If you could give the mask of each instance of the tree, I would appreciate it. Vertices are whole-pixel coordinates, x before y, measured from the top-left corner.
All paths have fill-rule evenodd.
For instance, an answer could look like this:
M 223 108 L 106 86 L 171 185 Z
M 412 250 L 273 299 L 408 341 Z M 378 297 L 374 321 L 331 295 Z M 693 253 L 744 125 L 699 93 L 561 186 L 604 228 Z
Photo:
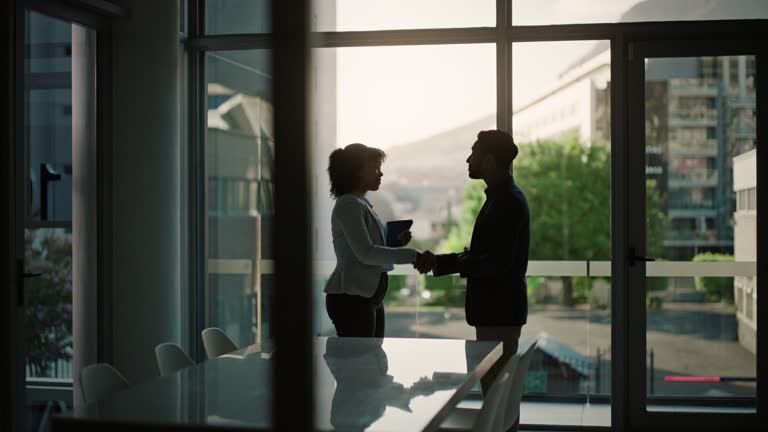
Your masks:
M 463 251 L 465 247 L 468 247 L 476 218 L 486 199 L 484 191 L 486 187 L 485 183 L 481 180 L 472 180 L 466 185 L 463 196 L 463 211 L 461 216 L 457 223 L 450 229 L 447 239 L 440 250 L 444 253 L 451 253 Z
M 610 179 L 610 149 L 599 142 L 588 146 L 579 143 L 574 135 L 557 141 L 545 141 L 522 145 L 514 164 L 514 177 L 528 199 L 531 215 L 531 229 L 530 260 L 611 260 L 610 204 L 611 200 Z M 469 245 L 475 219 L 485 199 L 484 191 L 485 185 L 481 180 L 467 184 L 464 196 L 464 211 L 456 226 L 452 229 L 443 248 L 444 252 L 457 252 Z M 657 253 L 661 250 L 666 228 L 666 218 L 661 207 L 662 199 L 653 179 L 646 182 L 648 253 Z M 574 280 L 567 276 L 563 278 L 563 305 L 573 305 L 578 299 L 574 295 Z M 576 287 L 583 287 L 581 297 L 589 285 L 577 280 Z
M 709 300 L 717 302 L 721 301 L 728 304 L 734 304 L 734 277 L 701 277 L 697 276 L 695 278 L 695 286 L 697 290 L 706 294 Z M 707 252 L 698 254 L 693 257 L 694 262 L 734 262 L 734 255 Z
M 599 145 L 583 146 L 573 136 L 561 141 L 542 142 L 521 146 L 521 151 L 514 165 L 516 179 L 527 196 L 531 212 L 531 237 L 530 260 L 610 260 L 610 154 L 607 146 Z M 575 303 L 572 277 L 564 276 L 562 304 L 571 305 Z
M 60 235 L 45 233 L 39 236 L 25 235 L 25 271 L 42 274 L 38 277 L 27 280 L 27 299 L 25 307 L 25 341 L 27 353 L 27 362 L 31 367 L 35 376 L 49 376 L 49 369 L 56 360 L 71 360 L 72 296 L 72 248 L 71 235 Z

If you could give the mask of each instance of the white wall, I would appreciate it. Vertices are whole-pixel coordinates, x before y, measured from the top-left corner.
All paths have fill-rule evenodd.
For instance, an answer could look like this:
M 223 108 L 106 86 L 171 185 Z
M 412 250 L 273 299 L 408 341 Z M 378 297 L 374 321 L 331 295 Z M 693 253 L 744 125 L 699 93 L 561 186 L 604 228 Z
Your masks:
M 738 330 L 738 337 L 740 344 L 752 352 L 756 353 L 757 291 L 756 277 L 749 277 L 741 276 L 735 278 L 734 289 L 734 295 L 737 304 Z M 756 243 L 757 214 L 756 210 L 737 210 L 733 215 L 734 223 L 734 255 L 735 261 L 757 262 Z M 733 158 L 733 185 L 736 192 L 756 188 L 757 184 L 756 173 L 756 149 Z
M 180 342 L 180 273 L 181 251 L 180 206 L 181 200 L 180 171 L 181 167 L 178 104 L 179 99 L 178 72 L 179 62 L 178 1 L 149 2 L 140 0 L 126 0 L 122 4 L 130 10 L 129 16 L 114 21 L 114 85 L 113 232 L 112 329 L 113 363 L 133 383 L 157 375 L 153 348 L 159 343 L 171 341 Z

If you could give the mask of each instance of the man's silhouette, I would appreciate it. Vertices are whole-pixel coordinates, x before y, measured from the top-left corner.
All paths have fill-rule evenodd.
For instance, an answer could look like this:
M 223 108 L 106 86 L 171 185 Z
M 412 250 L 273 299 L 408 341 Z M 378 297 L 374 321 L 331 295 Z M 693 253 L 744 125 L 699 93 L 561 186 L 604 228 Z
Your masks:
M 504 343 L 504 353 L 501 360 L 485 376 L 482 383 L 484 394 L 492 383 L 499 369 L 517 350 L 521 329 L 527 320 L 527 294 L 526 275 L 530 237 L 530 218 L 527 200 L 521 189 L 516 184 L 512 175 L 512 163 L 519 151 L 510 134 L 499 130 L 487 130 L 479 133 L 467 160 L 470 179 L 483 179 L 487 185 L 485 192 L 486 200 L 476 219 L 469 248 L 461 253 L 427 256 L 415 264 L 422 273 L 431 270 L 437 276 L 458 273 L 467 280 L 465 309 L 468 324 L 475 327 L 477 340 L 498 340 Z

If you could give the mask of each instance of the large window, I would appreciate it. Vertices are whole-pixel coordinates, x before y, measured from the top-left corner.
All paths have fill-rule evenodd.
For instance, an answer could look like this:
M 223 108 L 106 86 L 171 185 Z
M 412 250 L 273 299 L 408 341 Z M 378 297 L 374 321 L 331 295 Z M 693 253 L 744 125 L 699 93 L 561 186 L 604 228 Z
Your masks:
M 273 176 L 274 142 L 272 130 L 272 83 L 270 50 L 253 50 L 247 51 L 209 52 L 205 56 L 207 83 L 207 128 L 205 137 L 207 271 L 205 309 L 206 327 L 220 327 L 239 347 L 266 342 L 270 333 L 269 303 L 272 280 L 271 271 L 264 270 L 264 262 L 272 257 L 271 231 L 274 212 L 274 191 Z
M 629 403 L 627 394 L 611 394 L 614 387 L 632 380 L 613 364 L 616 344 L 616 328 L 647 339 L 645 364 L 648 401 L 695 405 L 707 411 L 719 395 L 749 406 L 756 397 L 756 137 L 757 61 L 755 56 L 647 59 L 643 102 L 630 106 L 629 74 L 611 61 L 628 62 L 634 41 L 648 42 L 636 32 L 639 22 L 663 30 L 653 38 L 684 39 L 691 36 L 662 21 L 684 21 L 694 29 L 699 21 L 768 18 L 768 2 L 728 0 L 508 1 L 511 19 L 496 14 L 497 1 L 438 0 L 402 1 L 314 0 L 311 12 L 312 48 L 309 75 L 310 108 L 309 178 L 313 202 L 312 239 L 314 332 L 319 335 L 336 334 L 325 309 L 323 289 L 336 264 L 331 235 L 331 212 L 335 203 L 329 193 L 328 156 L 334 149 L 358 142 L 386 151 L 381 189 L 367 196 L 383 220 L 414 219 L 412 247 L 441 253 L 459 251 L 469 244 L 474 220 L 484 199 L 484 183 L 468 180 L 465 160 L 479 130 L 499 128 L 511 131 L 520 150 L 513 174 L 530 202 L 532 235 L 528 276 L 529 320 L 522 333 L 522 343 L 536 338 L 540 345 L 525 381 L 523 425 L 611 426 L 611 399 Z M 206 137 L 207 239 L 206 323 L 222 327 L 239 345 L 268 342 L 272 321 L 268 309 L 274 270 L 269 235 L 273 213 L 270 59 L 263 35 L 272 31 L 267 21 L 245 19 L 250 13 L 268 13 L 269 2 L 210 0 L 205 5 L 205 40 L 218 50 L 206 52 L 208 128 Z M 386 299 L 386 337 L 474 339 L 474 329 L 466 324 L 464 310 L 465 278 L 420 275 L 408 264 L 391 271 Z M 626 226 L 613 227 L 612 223 L 633 221 L 626 213 L 636 199 L 645 201 L 645 253 L 663 262 L 649 264 L 643 304 L 627 306 L 644 309 L 648 327 L 638 331 L 614 312 L 626 306 L 629 264 L 612 274 L 630 246 Z M 645 147 L 639 157 L 628 161 L 627 113 L 645 113 Z M 617 198 L 634 180 L 617 163 L 639 170 L 646 196 Z M 576 28 L 563 24 L 609 23 Z M 551 26 L 536 35 L 534 25 Z M 250 51 L 222 51 L 246 47 L 252 41 Z

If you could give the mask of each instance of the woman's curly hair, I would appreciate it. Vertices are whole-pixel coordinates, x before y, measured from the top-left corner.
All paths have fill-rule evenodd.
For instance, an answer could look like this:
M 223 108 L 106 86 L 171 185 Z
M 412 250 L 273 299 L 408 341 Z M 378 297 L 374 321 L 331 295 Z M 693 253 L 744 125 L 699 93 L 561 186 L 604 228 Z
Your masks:
M 366 163 L 370 161 L 375 161 L 381 164 L 386 157 L 385 152 L 380 149 L 363 145 L 359 143 L 354 143 L 346 146 L 346 147 L 334 150 L 329 157 L 328 172 L 331 184 L 330 189 L 330 193 L 333 198 L 337 198 L 347 193 L 353 192 L 358 189 L 360 182 L 360 173 Z

